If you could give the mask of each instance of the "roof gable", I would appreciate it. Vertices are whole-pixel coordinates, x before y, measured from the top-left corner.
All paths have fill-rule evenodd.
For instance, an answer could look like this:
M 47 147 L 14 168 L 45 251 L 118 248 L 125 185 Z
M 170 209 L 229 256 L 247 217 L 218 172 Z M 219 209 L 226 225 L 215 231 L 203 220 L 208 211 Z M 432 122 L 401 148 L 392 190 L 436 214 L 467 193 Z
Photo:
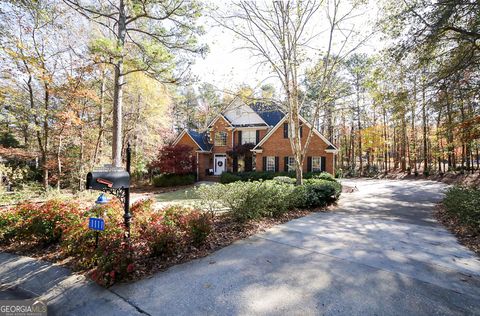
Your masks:
M 313 128 L 314 135 L 316 135 L 321 139 L 327 144 L 327 150 L 329 151 L 336 152 L 338 149 L 324 136 L 305 119 L 301 116 L 299 116 L 299 117 L 303 124 L 305 124 L 309 128 Z M 255 150 L 267 141 L 276 131 L 279 127 L 283 125 L 287 118 L 286 114 L 277 124 L 274 128 L 269 131 L 263 138 L 252 150 Z
M 199 146 L 203 151 L 210 151 L 212 147 L 212 145 L 208 143 L 208 141 L 209 137 L 207 132 L 200 133 L 192 130 L 188 130 L 187 132 L 192 138 Z
M 222 113 L 229 122 L 234 126 L 248 126 L 263 125 L 267 125 L 267 124 L 258 113 L 255 112 L 252 108 L 247 105 L 239 98 L 233 100 L 224 112 Z
M 212 145 L 208 143 L 208 135 L 206 132 L 202 133 L 197 132 L 193 130 L 189 130 L 185 129 L 180 133 L 174 141 L 173 144 L 174 146 L 181 140 L 184 135 L 186 135 L 192 139 L 193 141 L 197 146 L 199 150 L 204 151 L 210 151 L 212 146 Z

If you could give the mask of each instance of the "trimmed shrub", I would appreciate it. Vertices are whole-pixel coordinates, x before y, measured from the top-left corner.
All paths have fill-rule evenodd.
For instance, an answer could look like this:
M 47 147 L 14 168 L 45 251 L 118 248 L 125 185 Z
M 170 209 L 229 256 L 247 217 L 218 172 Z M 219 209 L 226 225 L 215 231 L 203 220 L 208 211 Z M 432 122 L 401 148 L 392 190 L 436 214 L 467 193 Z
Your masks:
M 223 173 L 220 177 L 220 183 L 225 184 L 238 181 L 252 181 L 267 180 L 271 180 L 277 177 L 283 177 L 296 178 L 295 172 L 275 172 L 255 171 L 250 172 L 245 172 L 233 173 L 227 172 Z M 326 172 L 309 172 L 304 174 L 303 178 L 305 179 L 316 178 L 328 180 L 331 179 L 332 181 L 335 180 L 332 175 Z
M 110 236 L 110 238 L 105 238 L 102 234 L 102 238 L 99 241 L 99 245 L 95 252 L 95 259 L 97 266 L 95 270 L 91 274 L 91 278 L 98 283 L 105 286 L 113 285 L 115 282 L 126 278 L 135 270 L 134 259 L 134 247 L 126 242 L 123 237 L 123 233 L 119 233 L 114 236 Z
M 151 223 L 148 227 L 145 232 L 145 237 L 147 241 L 149 246 L 150 254 L 153 257 L 166 257 L 170 256 L 175 255 L 178 249 L 177 244 L 180 245 L 180 237 L 177 231 L 174 226 L 167 223 L 160 219 L 160 220 Z
M 41 243 L 46 245 L 58 242 L 62 237 L 65 231 L 67 231 L 71 226 L 80 221 L 81 214 L 78 210 L 78 205 L 74 203 L 63 202 L 58 200 L 52 200 L 42 204 L 23 204 L 9 210 L 0 213 L 0 242 L 4 243 L 19 242 Z
M 211 232 L 213 223 L 213 213 L 204 213 L 197 211 L 193 211 L 184 217 L 185 224 L 184 226 L 186 230 L 188 236 L 193 244 L 197 246 L 203 244 Z
M 302 208 L 311 208 L 320 207 L 324 206 L 338 198 L 341 192 L 341 185 L 337 182 L 328 180 L 314 179 L 309 179 L 305 181 L 304 186 L 303 184 L 304 190 L 300 190 L 296 193 L 300 195 L 299 196 L 297 201 L 299 203 L 303 203 L 303 205 L 297 205 L 297 207 Z M 302 193 L 304 196 L 300 196 Z
M 220 179 L 220 183 L 225 183 L 223 184 L 230 183 L 238 181 L 242 181 L 242 178 L 236 174 L 234 174 L 229 172 L 225 172 L 221 174 Z
M 273 180 L 278 183 L 296 184 L 296 180 L 293 178 L 285 176 L 276 176 L 278 177 L 274 177 Z
M 317 174 L 319 173 L 308 174 L 311 176 L 307 177 L 305 178 L 307 179 L 318 179 L 330 181 L 336 181 L 335 179 L 330 173 L 326 172 L 320 172 L 322 173 Z
M 131 206 L 132 218 L 130 245 L 124 240 L 123 208 L 116 198 L 107 204 L 88 209 L 72 202 L 49 201 L 43 204 L 25 204 L 0 212 L 0 242 L 4 244 L 17 245 L 45 246 L 55 244 L 59 246 L 60 254 L 72 256 L 77 267 L 85 269 L 95 268 L 91 275 L 94 280 L 103 285 L 108 286 L 120 280 L 128 277 L 135 269 L 136 259 L 156 256 L 166 260 L 175 255 L 181 250 L 187 251 L 192 246 L 198 246 L 205 242 L 212 230 L 212 214 L 193 209 L 187 209 L 180 206 L 173 206 L 155 212 L 152 208 L 154 200 L 140 200 Z M 96 232 L 88 229 L 88 217 L 103 217 L 105 224 L 105 230 L 100 233 L 98 248 L 95 248 L 95 238 Z
M 203 204 L 208 206 L 211 210 L 215 205 L 217 206 L 229 208 L 231 213 L 240 222 L 265 216 L 278 216 L 287 211 L 294 208 L 312 208 L 326 205 L 339 197 L 341 190 L 341 185 L 334 180 L 312 179 L 305 180 L 303 186 L 296 186 L 291 183 L 283 182 L 295 180 L 287 177 L 280 177 L 273 180 L 262 181 L 240 182 L 202 186 L 195 191 L 201 199 Z
M 267 180 L 271 180 L 275 177 L 280 176 L 284 176 L 295 177 L 295 174 L 291 172 L 278 172 L 252 171 L 250 172 L 246 172 L 232 173 L 226 172 L 221 175 L 220 180 L 221 183 L 225 184 L 237 181 L 250 181 Z
M 159 187 L 171 187 L 176 186 L 189 185 L 195 183 L 195 176 L 191 174 L 184 175 L 174 174 L 163 174 L 156 176 L 153 178 L 153 182 L 154 186 Z
M 202 199 L 202 203 L 211 209 L 216 206 L 218 208 L 229 208 L 231 213 L 237 220 L 242 222 L 251 219 L 258 218 L 264 216 L 275 216 L 291 208 L 290 194 L 293 190 L 293 185 L 275 182 L 276 181 L 254 181 L 252 182 L 238 182 L 227 184 L 218 184 L 207 186 L 202 186 L 196 190 L 198 196 Z

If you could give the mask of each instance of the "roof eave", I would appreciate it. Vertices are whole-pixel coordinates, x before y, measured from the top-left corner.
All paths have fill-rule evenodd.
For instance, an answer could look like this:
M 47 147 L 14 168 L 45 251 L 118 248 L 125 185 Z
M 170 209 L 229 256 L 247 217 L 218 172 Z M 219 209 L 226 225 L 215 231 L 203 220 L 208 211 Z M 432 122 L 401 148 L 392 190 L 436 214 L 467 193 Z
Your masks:
M 325 152 L 330 153 L 337 154 L 338 152 L 338 150 L 336 149 L 326 149 Z

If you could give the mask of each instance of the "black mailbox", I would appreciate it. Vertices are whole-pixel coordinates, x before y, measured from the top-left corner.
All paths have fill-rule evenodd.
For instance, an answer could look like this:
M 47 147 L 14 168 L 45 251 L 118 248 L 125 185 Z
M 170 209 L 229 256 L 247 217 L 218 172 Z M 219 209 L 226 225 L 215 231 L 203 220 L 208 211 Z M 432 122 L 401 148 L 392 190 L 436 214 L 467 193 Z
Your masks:
M 130 174 L 126 171 L 100 171 L 96 172 L 89 172 L 87 175 L 86 188 L 95 190 L 112 189 L 125 189 L 130 187 Z

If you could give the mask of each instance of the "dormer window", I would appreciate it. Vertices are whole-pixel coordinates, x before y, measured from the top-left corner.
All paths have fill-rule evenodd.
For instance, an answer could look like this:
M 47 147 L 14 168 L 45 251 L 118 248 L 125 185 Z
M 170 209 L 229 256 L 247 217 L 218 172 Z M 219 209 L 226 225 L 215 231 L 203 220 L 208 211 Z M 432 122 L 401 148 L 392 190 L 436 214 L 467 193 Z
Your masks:
M 216 132 L 215 134 L 214 145 L 217 146 L 226 146 L 227 144 L 227 132 L 223 131 L 219 132 Z

